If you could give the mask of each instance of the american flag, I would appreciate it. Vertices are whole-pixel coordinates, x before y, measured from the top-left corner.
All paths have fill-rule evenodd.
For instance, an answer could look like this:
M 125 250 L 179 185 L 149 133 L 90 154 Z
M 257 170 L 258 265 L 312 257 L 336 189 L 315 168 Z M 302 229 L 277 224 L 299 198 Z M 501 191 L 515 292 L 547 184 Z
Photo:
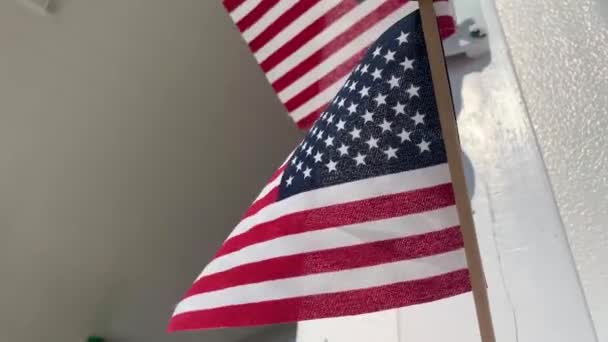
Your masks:
M 300 128 L 309 128 L 335 95 L 354 67 L 358 64 L 368 47 L 385 31 L 400 19 L 415 10 L 418 6 L 415 2 L 403 0 L 224 0 L 224 4 L 279 98 L 286 108 L 290 116 Z M 434 0 L 441 36 L 446 37 L 453 33 L 455 29 L 452 6 L 447 0 Z
M 427 302 L 470 291 L 470 284 L 454 197 L 435 99 L 419 12 L 416 10 L 392 26 L 369 50 L 302 142 L 272 177 L 218 252 L 176 307 L 169 330 L 177 330 L 265 324 L 358 314 Z

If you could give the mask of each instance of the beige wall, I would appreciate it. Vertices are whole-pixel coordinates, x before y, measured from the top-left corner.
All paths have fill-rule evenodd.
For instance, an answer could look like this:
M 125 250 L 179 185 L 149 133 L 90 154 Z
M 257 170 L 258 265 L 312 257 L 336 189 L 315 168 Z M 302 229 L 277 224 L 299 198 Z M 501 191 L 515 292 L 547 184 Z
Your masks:
M 183 0 L 177 1 L 152 0 L 58 1 L 55 14 L 39 18 L 13 1 L 0 1 L 0 272 L 0 341 L 81 341 L 90 333 L 98 333 L 122 341 L 233 340 L 250 332 L 246 330 L 205 333 L 165 336 L 164 329 L 173 305 L 215 250 L 260 187 L 299 137 L 218 1 Z

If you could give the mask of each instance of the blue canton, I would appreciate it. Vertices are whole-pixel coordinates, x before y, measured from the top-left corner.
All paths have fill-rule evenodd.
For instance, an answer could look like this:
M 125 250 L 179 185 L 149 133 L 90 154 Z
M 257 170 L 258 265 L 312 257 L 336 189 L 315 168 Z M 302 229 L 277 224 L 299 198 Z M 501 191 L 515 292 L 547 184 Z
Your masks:
M 282 177 L 279 193 L 280 199 L 317 188 L 441 164 L 447 161 L 443 142 L 419 12 L 417 11 L 402 19 L 385 32 L 369 49 L 362 61 L 353 71 L 335 98 L 308 133 L 291 158 Z

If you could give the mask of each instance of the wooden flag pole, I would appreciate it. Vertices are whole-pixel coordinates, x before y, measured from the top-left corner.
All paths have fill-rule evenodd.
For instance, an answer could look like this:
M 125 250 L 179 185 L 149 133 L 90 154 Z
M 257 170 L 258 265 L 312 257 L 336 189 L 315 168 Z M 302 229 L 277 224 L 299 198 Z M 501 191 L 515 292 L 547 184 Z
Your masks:
M 485 280 L 474 224 L 462 163 L 462 156 L 451 94 L 442 45 L 432 0 L 419 0 L 420 11 L 427 52 L 429 59 L 437 106 L 454 190 L 458 214 L 465 247 L 465 251 L 471 282 L 480 332 L 482 342 L 495 342 L 495 338 Z

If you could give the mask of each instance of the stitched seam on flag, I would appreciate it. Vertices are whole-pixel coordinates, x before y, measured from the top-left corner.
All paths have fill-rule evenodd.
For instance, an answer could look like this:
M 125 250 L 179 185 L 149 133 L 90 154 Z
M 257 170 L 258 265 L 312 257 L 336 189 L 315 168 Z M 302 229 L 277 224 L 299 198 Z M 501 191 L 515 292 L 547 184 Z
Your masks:
M 466 268 L 466 263 L 463 248 L 458 250 L 430 256 L 366 267 L 303 276 L 238 286 L 196 295 L 184 299 L 176 307 L 175 314 L 188 311 L 209 309 L 229 305 L 235 305 L 263 301 L 352 290 L 426 278 Z
M 409 281 L 363 289 L 326 294 L 298 297 L 281 300 L 268 301 L 229 306 L 208 310 L 197 310 L 175 315 L 171 320 L 169 331 L 218 327 L 254 325 L 296 321 L 358 314 L 383 310 L 433 301 L 471 291 L 468 270 L 463 269 L 436 276 L 414 281 Z
M 426 233 L 450 226 L 458 225 L 458 218 L 454 205 L 404 216 L 392 217 L 354 223 L 323 229 L 310 230 L 295 234 L 280 235 L 273 239 L 263 240 L 246 246 L 236 251 L 218 256 L 209 263 L 201 273 L 199 279 L 204 276 L 223 271 L 247 262 L 255 262 L 288 255 L 310 252 L 316 250 L 343 247 L 365 242 L 372 242 Z
M 242 234 L 258 224 L 272 220 L 284 215 L 304 210 L 308 210 L 341 203 L 345 200 L 343 194 L 349 193 L 349 200 L 353 201 L 410 191 L 420 188 L 430 187 L 451 182 L 448 166 L 444 163 L 433 166 L 376 177 L 330 186 L 301 193 L 282 200 L 266 207 L 255 215 L 242 220 L 230 234 L 229 238 Z
M 250 245 L 264 241 L 275 239 L 282 236 L 297 234 L 304 232 L 324 229 L 362 222 L 374 221 L 391 217 L 409 215 L 433 210 L 453 205 L 455 203 L 451 182 L 442 185 L 390 195 L 384 195 L 369 199 L 347 202 L 315 209 L 296 212 L 280 217 L 275 220 L 262 223 L 245 233 L 225 241 L 217 256 L 228 254 Z
M 197 294 L 246 284 L 306 275 L 375 265 L 402 260 L 418 258 L 455 250 L 463 247 L 462 237 L 458 226 L 405 237 L 368 242 L 364 240 L 358 244 L 335 248 L 327 249 L 320 247 L 309 252 L 275 257 L 255 262 L 246 262 L 233 268 L 206 276 L 196 281 L 186 295 L 186 297 Z

